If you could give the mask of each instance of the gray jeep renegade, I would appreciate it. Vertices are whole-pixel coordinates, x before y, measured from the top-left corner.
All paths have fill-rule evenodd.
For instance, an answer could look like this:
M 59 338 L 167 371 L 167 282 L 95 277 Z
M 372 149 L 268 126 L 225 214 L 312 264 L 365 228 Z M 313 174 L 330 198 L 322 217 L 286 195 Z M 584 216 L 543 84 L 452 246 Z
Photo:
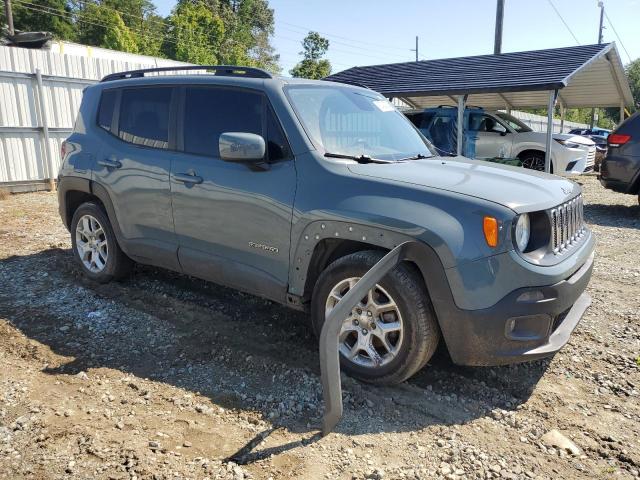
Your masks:
M 592 271 L 595 239 L 583 220 L 583 202 L 579 185 L 557 176 L 464 158 L 438 157 L 427 140 L 385 98 L 371 90 L 329 82 L 279 78 L 251 67 L 207 67 L 204 74 L 157 75 L 159 69 L 113 74 L 85 90 L 74 132 L 63 145 L 63 163 L 59 177 L 60 215 L 71 233 L 74 256 L 87 276 L 101 283 L 127 276 L 134 262 L 163 267 L 245 291 L 310 313 L 312 329 L 318 334 L 328 313 L 363 274 L 375 265 L 389 250 L 408 240 L 420 244 L 416 261 L 402 263 L 383 278 L 345 318 L 339 339 L 342 368 L 356 378 L 380 384 L 394 384 L 409 378 L 426 364 L 442 340 L 455 364 L 495 365 L 536 359 L 553 354 L 565 344 L 591 301 L 585 290 Z

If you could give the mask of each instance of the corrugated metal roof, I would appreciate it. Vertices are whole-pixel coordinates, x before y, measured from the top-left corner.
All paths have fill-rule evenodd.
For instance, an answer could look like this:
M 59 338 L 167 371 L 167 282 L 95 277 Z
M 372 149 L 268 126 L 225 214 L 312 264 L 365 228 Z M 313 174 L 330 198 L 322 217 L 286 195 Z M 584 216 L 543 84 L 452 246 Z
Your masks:
M 474 95 L 491 94 L 502 106 L 506 102 L 499 94 L 522 92 L 539 92 L 567 88 L 575 80 L 581 82 L 580 91 L 571 92 L 579 106 L 591 101 L 596 102 L 593 106 L 618 106 L 621 100 L 626 104 L 632 103 L 631 93 L 614 43 L 530 51 L 421 61 L 360 67 L 354 67 L 327 77 L 327 80 L 365 86 L 379 92 L 388 97 L 395 96 L 412 100 L 417 105 L 425 103 L 426 97 L 468 94 Z M 538 95 L 522 101 L 514 97 L 513 106 L 527 106 L 546 105 L 547 95 Z M 603 95 L 602 99 L 597 98 L 599 94 Z

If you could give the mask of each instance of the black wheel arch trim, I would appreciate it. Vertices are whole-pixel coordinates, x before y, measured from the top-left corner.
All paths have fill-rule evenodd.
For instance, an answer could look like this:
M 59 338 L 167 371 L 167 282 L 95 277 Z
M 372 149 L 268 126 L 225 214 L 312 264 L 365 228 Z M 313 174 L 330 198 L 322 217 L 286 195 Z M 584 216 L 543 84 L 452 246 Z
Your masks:
M 71 218 L 73 214 L 69 215 L 67 204 L 67 193 L 71 191 L 79 191 L 93 196 L 99 199 L 106 211 L 107 215 L 115 234 L 117 241 L 124 252 L 127 253 L 126 248 L 122 241 L 122 233 L 118 223 L 112 201 L 108 192 L 103 186 L 96 182 L 86 178 L 70 176 L 66 176 L 58 178 L 58 189 L 59 211 L 64 224 L 69 228 Z

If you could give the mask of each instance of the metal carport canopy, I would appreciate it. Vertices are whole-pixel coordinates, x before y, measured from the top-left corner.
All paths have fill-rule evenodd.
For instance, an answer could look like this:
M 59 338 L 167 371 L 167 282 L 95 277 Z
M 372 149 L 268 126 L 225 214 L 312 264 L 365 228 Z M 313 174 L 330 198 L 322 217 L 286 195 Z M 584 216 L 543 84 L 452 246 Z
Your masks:
M 401 99 L 414 108 L 420 108 L 438 105 L 457 105 L 457 96 L 468 95 L 467 104 L 490 109 L 548 107 L 550 91 L 559 90 L 559 100 L 564 108 L 593 107 L 619 107 L 633 105 L 633 99 L 615 43 L 540 50 L 432 60 L 359 67 L 354 67 L 329 76 L 326 80 L 358 85 L 370 88 L 390 98 L 395 97 Z

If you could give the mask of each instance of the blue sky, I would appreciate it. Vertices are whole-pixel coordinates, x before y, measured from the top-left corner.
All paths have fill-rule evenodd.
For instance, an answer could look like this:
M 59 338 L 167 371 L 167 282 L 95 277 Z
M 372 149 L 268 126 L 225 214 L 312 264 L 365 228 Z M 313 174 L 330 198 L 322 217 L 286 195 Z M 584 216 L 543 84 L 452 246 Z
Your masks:
M 330 47 L 327 57 L 333 64 L 333 73 L 354 66 L 415 60 L 414 46 L 415 36 L 419 36 L 419 54 L 421 59 L 442 58 L 492 53 L 495 15 L 495 0 L 353 0 L 269 0 L 270 5 L 275 11 L 275 33 L 272 42 L 280 56 L 285 75 L 300 58 L 301 41 L 309 30 L 318 31 L 330 40 Z M 597 43 L 599 12 L 596 0 L 551 0 L 568 25 L 564 25 L 548 0 L 505 0 L 503 52 L 517 51 Z M 640 57 L 640 0 L 604 0 L 606 12 L 632 59 Z M 621 46 L 609 22 L 605 18 L 604 42 L 616 41 L 623 62 L 627 63 L 629 58 Z M 154 0 L 160 13 L 166 16 L 175 4 L 175 0 Z

